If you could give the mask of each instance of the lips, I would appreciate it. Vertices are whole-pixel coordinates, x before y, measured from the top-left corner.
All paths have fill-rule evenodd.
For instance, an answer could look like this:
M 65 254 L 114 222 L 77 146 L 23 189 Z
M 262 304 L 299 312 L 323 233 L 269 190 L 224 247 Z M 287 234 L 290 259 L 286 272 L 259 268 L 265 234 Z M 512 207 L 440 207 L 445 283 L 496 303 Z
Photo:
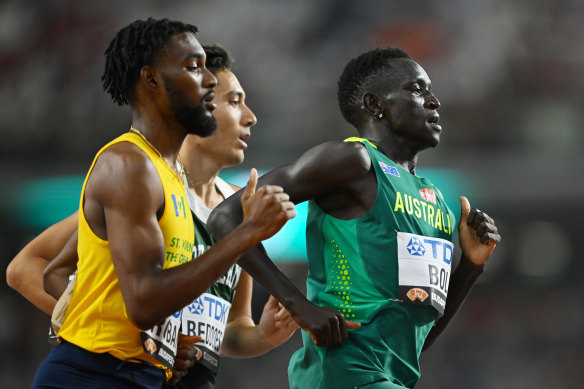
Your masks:
M 239 139 L 242 144 L 244 148 L 247 148 L 247 144 L 246 142 L 247 140 L 250 136 L 250 134 L 244 134 L 240 136 L 239 135 Z
M 213 103 L 212 102 L 215 96 L 214 90 L 210 89 L 203 97 L 204 105 L 209 111 L 213 111 L 216 107 L 217 106 Z
M 432 124 L 437 124 L 439 123 L 439 119 L 440 119 L 439 115 L 436 114 L 429 118 L 428 122 Z

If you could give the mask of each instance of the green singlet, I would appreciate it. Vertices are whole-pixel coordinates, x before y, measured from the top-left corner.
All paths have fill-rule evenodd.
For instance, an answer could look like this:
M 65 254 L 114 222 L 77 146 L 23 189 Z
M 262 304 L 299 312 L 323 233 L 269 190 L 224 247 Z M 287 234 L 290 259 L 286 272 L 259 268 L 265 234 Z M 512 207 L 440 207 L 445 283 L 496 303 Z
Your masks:
M 321 388 L 350 389 L 380 381 L 386 381 L 389 387 L 413 387 L 420 377 L 419 358 L 425 339 L 436 319 L 443 311 L 447 293 L 452 255 L 452 230 L 455 220 L 438 189 L 427 179 L 412 175 L 389 159 L 367 140 L 359 138 L 350 138 L 345 141 L 359 141 L 366 147 L 374 167 L 378 185 L 377 198 L 368 213 L 357 219 L 341 220 L 324 213 L 313 200 L 309 202 L 307 224 L 307 250 L 309 269 L 307 284 L 307 297 L 315 304 L 332 308 L 342 313 L 346 319 L 362 323 L 359 329 L 349 330 L 349 337 L 338 346 L 323 348 L 314 345 L 308 333 L 302 332 L 304 347 L 293 354 L 288 368 L 290 388 Z

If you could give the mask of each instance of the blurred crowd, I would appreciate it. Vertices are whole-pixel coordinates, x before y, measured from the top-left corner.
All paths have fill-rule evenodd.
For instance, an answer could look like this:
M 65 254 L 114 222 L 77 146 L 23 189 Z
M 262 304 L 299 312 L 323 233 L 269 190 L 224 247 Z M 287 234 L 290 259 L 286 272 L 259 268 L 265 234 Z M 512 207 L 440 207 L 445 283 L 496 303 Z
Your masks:
M 101 87 L 105 48 L 118 29 L 136 19 L 168 17 L 198 25 L 200 42 L 223 44 L 235 57 L 234 69 L 247 93 L 247 101 L 258 117 L 243 167 L 271 168 L 294 159 L 313 144 L 354 135 L 337 108 L 335 85 L 345 63 L 360 52 L 379 46 L 401 46 L 428 71 L 441 104 L 442 146 L 421 154 L 420 169 L 430 165 L 459 178 L 456 188 L 469 197 L 471 204 L 488 212 L 500 227 L 502 241 L 479 284 L 449 330 L 422 358 L 422 378 L 417 388 L 581 388 L 584 384 L 584 355 L 579 351 L 584 345 L 584 267 L 578 249 L 584 210 L 583 154 L 584 90 L 584 2 L 576 0 L 521 0 L 367 1 L 334 0 L 282 2 L 271 0 L 212 1 L 208 0 L 142 1 L 5 0 L 0 3 L 0 197 L 0 260 L 4 269 L 15 254 L 41 230 L 25 225 L 15 216 L 13 188 L 36 179 L 84 174 L 98 148 L 130 127 L 130 112 L 113 104 Z M 4 346 L 0 366 L 1 387 L 26 388 L 50 347 L 46 342 L 48 319 L 2 282 L 0 288 L 0 345 Z M 218 388 L 285 388 L 288 358 L 299 343 L 298 333 L 288 344 L 255 360 L 224 360 Z M 304 287 L 305 263 L 279 264 L 300 287 Z M 258 307 L 265 297 L 257 287 Z

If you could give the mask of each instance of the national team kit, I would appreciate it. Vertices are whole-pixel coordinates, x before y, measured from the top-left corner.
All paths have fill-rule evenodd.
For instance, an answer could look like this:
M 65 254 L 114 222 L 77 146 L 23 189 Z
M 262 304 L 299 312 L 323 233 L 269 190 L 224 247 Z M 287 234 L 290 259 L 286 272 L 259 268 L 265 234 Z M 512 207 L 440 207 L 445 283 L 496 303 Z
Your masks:
M 309 202 L 307 224 L 307 250 L 309 269 L 306 295 L 313 303 L 338 310 L 349 320 L 363 323 L 359 329 L 349 330 L 349 337 L 339 346 L 323 348 L 314 345 L 309 334 L 302 332 L 304 347 L 293 354 L 288 370 L 291 388 L 351 388 L 385 379 L 397 385 L 412 387 L 421 376 L 418 360 L 425 339 L 436 320 L 444 311 L 453 256 L 452 231 L 455 224 L 454 216 L 437 188 L 427 179 L 410 174 L 388 158 L 366 139 L 350 138 L 345 141 L 361 142 L 369 153 L 378 183 L 377 198 L 368 213 L 357 219 L 341 220 L 324 213 L 313 200 Z M 199 335 L 204 339 L 197 345 L 204 354 L 174 388 L 213 388 L 218 369 L 220 350 L 230 309 L 241 272 L 239 265 L 233 266 L 203 294 L 183 309 L 148 331 L 140 331 L 128 318 L 107 242 L 96 236 L 87 223 L 81 202 L 79 210 L 79 260 L 74 287 L 58 336 L 63 342 L 54 348 L 37 373 L 46 382 L 61 381 L 68 366 L 83 369 L 93 366 L 88 379 L 110 382 L 144 383 L 144 387 L 160 387 L 170 375 L 176 354 L 179 331 L 187 335 Z M 159 223 L 165 239 L 166 254 L 164 268 L 174 267 L 194 259 L 211 247 L 215 241 L 205 224 L 211 211 L 192 192 L 138 131 L 120 136 L 100 150 L 92 164 L 107 147 L 120 142 L 133 142 L 151 159 L 159 174 L 165 194 L 165 208 Z M 233 189 L 219 177 L 215 183 L 225 198 L 233 193 Z M 107 307 L 107 315 L 103 315 L 102 307 Z
M 371 209 L 362 217 L 351 220 L 341 220 L 323 212 L 314 201 L 309 201 L 307 224 L 307 250 L 309 269 L 307 284 L 307 296 L 313 303 L 338 310 L 349 320 L 363 323 L 359 329 L 349 330 L 349 337 L 336 347 L 323 348 L 313 345 L 309 334 L 302 333 L 304 347 L 293 354 L 288 370 L 291 388 L 353 388 L 372 382 L 387 380 L 399 387 L 413 387 L 420 375 L 418 360 L 425 339 L 436 319 L 443 313 L 447 294 L 453 250 L 452 237 L 454 217 L 437 188 L 427 179 L 412 175 L 389 159 L 366 139 L 350 138 L 345 141 L 360 141 L 367 149 L 375 171 L 378 186 L 377 197 Z

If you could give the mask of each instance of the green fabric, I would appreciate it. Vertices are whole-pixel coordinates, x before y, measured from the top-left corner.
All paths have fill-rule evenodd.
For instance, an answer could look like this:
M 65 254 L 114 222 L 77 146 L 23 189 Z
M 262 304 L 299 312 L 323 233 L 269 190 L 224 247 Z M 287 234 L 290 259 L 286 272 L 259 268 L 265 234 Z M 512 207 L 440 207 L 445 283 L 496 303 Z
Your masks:
M 205 292 L 221 298 L 231 303 L 232 303 L 240 273 L 240 269 L 238 265 L 233 265 L 225 274 Z M 195 241 L 193 255 L 195 258 L 201 255 L 215 244 L 216 241 L 206 225 L 192 212 L 195 229 Z
M 307 253 L 309 265 L 307 284 L 307 296 L 313 303 L 339 310 L 347 319 L 362 323 L 362 328 L 349 331 L 349 338 L 340 345 L 326 349 L 315 346 L 308 335 L 303 333 L 304 347 L 293 354 L 289 368 L 290 388 L 352 388 L 381 380 L 412 388 L 421 375 L 418 360 L 425 339 L 436 319 L 437 313 L 433 307 L 402 304 L 398 302 L 398 268 L 396 239 L 397 231 L 451 240 L 454 217 L 436 188 L 429 180 L 412 175 L 389 159 L 366 139 L 351 138 L 347 141 L 360 141 L 367 148 L 376 174 L 378 186 L 377 198 L 367 214 L 354 220 L 341 220 L 324 213 L 313 200 L 309 202 L 307 221 Z M 435 204 L 423 199 L 420 190 L 430 189 L 436 194 Z

